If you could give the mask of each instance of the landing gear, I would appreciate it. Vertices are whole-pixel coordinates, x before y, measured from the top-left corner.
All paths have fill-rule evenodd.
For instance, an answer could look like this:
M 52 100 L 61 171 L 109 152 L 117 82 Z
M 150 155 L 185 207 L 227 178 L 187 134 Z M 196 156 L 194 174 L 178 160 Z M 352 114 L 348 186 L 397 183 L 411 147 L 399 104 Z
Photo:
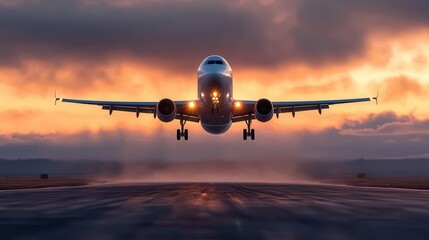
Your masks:
M 253 129 L 251 129 L 249 133 L 247 129 L 243 129 L 243 140 L 247 140 L 247 136 L 248 138 L 250 135 L 250 139 L 253 140 L 255 139 L 255 130 Z
M 220 113 L 220 110 L 218 106 L 214 105 L 213 107 L 212 105 L 211 112 L 214 113 Z
M 247 129 L 243 129 L 243 140 L 247 140 L 248 137 L 250 137 L 252 141 L 253 140 L 255 139 L 255 130 L 253 129 L 251 129 L 251 125 L 252 119 L 250 115 L 249 116 L 248 120 L 245 120 L 246 126 L 247 124 Z
M 179 140 L 183 137 L 186 140 L 188 140 L 188 131 L 189 133 L 188 129 L 184 129 L 185 123 L 186 125 L 186 120 L 183 119 L 183 116 L 181 116 L 180 121 L 181 128 L 179 129 L 177 129 L 177 140 Z

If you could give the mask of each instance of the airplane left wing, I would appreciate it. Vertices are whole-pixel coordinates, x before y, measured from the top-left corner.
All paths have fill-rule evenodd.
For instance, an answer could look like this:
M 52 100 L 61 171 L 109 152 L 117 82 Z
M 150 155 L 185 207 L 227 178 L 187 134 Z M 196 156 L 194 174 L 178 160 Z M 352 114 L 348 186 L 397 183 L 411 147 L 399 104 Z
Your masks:
M 88 100 L 75 99 L 59 98 L 55 97 L 55 103 L 58 101 L 63 102 L 80 104 L 95 105 L 101 106 L 103 110 L 108 110 L 110 115 L 115 111 L 132 112 L 136 114 L 136 117 L 139 117 L 139 113 L 152 114 L 156 117 L 156 109 L 159 102 L 138 102 L 116 101 L 110 101 Z M 175 119 L 185 119 L 188 121 L 199 122 L 199 118 L 195 108 L 189 107 L 189 103 L 196 102 L 192 100 L 188 101 L 174 101 L 177 111 Z
M 314 110 L 318 110 L 319 114 L 321 114 L 323 109 L 329 109 L 330 105 L 362 102 L 371 101 L 371 98 L 354 98 L 352 99 L 323 100 L 309 101 L 292 101 L 272 102 L 272 106 L 273 112 L 278 118 L 280 113 L 292 113 L 293 117 L 295 117 L 296 112 Z M 233 111 L 233 116 L 232 121 L 236 122 L 249 120 L 249 116 L 251 119 L 255 119 L 255 108 L 258 101 L 233 100 L 236 102 L 238 107 Z

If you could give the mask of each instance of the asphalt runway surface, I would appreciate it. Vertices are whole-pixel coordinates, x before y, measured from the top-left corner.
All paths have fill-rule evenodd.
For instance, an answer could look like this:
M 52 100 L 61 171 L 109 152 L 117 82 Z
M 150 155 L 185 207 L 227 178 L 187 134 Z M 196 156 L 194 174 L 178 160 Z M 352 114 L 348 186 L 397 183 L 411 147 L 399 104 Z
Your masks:
M 184 239 L 429 239 L 429 191 L 320 185 L 278 184 L 198 183 L 155 184 L 127 183 L 41 189 L 14 190 L 0 191 L 0 239 L 6 239 Z

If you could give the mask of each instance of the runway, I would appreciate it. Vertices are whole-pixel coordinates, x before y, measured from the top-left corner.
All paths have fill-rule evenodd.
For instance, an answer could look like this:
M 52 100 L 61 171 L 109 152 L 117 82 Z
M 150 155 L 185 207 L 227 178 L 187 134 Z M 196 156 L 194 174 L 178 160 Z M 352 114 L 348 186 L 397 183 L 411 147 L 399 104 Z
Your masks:
M 127 184 L 107 184 L 73 187 L 0 191 L 0 239 L 177 239 L 375 239 L 429 239 L 429 191 L 320 185 L 284 184 L 189 183 L 161 184 L 125 183 Z

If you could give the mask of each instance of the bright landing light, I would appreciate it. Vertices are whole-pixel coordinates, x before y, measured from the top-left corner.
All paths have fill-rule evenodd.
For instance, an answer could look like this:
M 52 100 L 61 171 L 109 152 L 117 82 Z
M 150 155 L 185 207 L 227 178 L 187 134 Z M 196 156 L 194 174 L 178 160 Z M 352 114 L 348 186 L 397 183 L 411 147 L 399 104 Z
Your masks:
M 189 106 L 190 108 L 194 108 L 195 107 L 195 103 L 193 102 L 189 102 Z

